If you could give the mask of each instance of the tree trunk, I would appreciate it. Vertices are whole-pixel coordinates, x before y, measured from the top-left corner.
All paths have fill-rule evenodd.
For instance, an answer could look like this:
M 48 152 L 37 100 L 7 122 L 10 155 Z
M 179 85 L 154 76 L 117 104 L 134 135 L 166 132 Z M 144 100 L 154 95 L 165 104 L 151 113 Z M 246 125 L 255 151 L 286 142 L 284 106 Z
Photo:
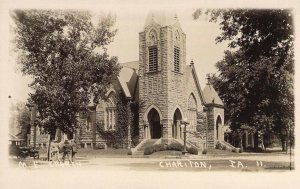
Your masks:
M 48 140 L 49 142 L 47 150 L 47 161 L 50 161 L 50 153 L 51 141 L 52 141 L 50 136 L 49 134 Z
M 254 150 L 257 151 L 258 151 L 258 134 L 256 131 L 254 134 Z
M 286 136 L 282 135 L 281 134 L 281 138 L 282 150 L 283 152 L 287 150 L 286 146 L 287 146 L 286 140 Z

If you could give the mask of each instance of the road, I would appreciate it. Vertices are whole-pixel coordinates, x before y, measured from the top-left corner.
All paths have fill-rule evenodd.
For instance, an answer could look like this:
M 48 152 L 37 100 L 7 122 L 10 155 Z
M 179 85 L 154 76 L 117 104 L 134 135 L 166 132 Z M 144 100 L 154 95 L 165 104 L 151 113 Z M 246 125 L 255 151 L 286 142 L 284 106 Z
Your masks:
M 125 171 L 192 171 L 245 171 L 261 171 L 284 170 L 290 170 L 290 156 L 284 153 L 248 154 L 244 154 L 237 156 L 224 156 L 220 155 L 216 156 L 202 155 L 198 156 L 174 157 L 173 156 L 158 158 L 127 158 L 110 158 L 106 157 L 102 158 L 93 158 L 77 157 L 77 162 L 72 164 L 56 162 L 49 162 L 41 160 L 35 160 L 28 158 L 21 162 L 15 158 L 10 160 L 12 168 L 17 169 L 30 169 L 34 170 L 47 169 L 75 169 L 90 170 L 94 169 L 98 170 Z M 291 163 L 293 170 L 294 163 Z

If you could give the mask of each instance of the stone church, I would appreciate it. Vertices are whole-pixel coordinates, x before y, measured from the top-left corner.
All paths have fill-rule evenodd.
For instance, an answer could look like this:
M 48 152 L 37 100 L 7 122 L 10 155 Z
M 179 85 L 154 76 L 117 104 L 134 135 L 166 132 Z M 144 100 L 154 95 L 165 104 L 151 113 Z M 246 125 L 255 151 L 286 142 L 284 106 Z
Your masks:
M 181 27 L 178 19 L 175 14 L 170 16 L 160 13 L 153 13 L 148 15 L 144 28 L 139 34 L 139 60 L 121 64 L 122 68 L 118 77 L 112 83 L 106 95 L 106 99 L 100 99 L 97 105 L 91 104 L 88 108 L 89 111 L 81 113 L 79 117 L 79 127 L 75 133 L 68 134 L 68 139 L 75 138 L 80 145 L 85 148 L 94 148 L 100 145 L 107 147 L 110 142 L 104 135 L 105 133 L 119 137 L 110 139 L 117 140 L 124 147 L 138 147 L 148 141 L 154 141 L 155 143 L 168 144 L 175 140 L 183 144 L 183 139 L 184 131 L 183 122 L 188 123 L 186 126 L 187 142 L 201 148 L 214 148 L 217 142 L 224 142 L 224 105 L 210 82 L 210 78 L 208 74 L 208 81 L 203 91 L 198 80 L 193 61 L 187 65 L 186 58 L 186 35 Z M 36 137 L 35 141 L 42 147 L 46 146 L 47 137 L 37 130 L 35 136 L 33 130 L 28 137 L 31 145 L 34 140 L 30 140 Z
M 181 27 L 178 19 L 176 15 L 169 16 L 159 13 L 153 13 L 148 15 L 144 28 L 139 34 L 139 60 L 121 64 L 123 68 L 107 93 L 107 99 L 100 100 L 99 104 L 90 106 L 87 114 L 80 116 L 80 132 L 76 132 L 78 133 L 82 147 L 94 147 L 99 144 L 106 144 L 107 141 L 99 134 L 97 127 L 97 123 L 102 125 L 104 131 L 113 131 L 120 127 L 126 127 L 127 134 L 124 135 L 123 141 L 124 145 L 133 147 L 150 139 L 155 139 L 161 143 L 169 143 L 173 140 L 183 141 L 183 129 L 182 120 L 188 121 L 187 130 L 187 141 L 199 145 L 204 145 L 208 148 L 214 148 L 217 141 L 224 141 L 224 135 L 223 127 L 224 123 L 224 105 L 208 79 L 207 85 L 202 89 L 198 80 L 193 61 L 187 65 L 186 54 L 186 35 Z M 125 125 L 119 121 L 120 117 L 118 114 L 118 104 L 121 99 L 127 110 L 128 119 Z M 130 107 L 133 103 L 137 103 L 141 104 L 135 112 Z M 117 98 L 118 94 L 122 94 L 124 98 Z M 138 131 L 132 135 L 132 130 Z M 133 145 L 132 140 L 138 141 Z

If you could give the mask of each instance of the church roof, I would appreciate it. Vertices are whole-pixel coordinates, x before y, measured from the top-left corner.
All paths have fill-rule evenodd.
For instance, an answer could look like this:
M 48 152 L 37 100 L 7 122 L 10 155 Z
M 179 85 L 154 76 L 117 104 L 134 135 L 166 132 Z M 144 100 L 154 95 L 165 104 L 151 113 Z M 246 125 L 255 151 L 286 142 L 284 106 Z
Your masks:
M 118 79 L 124 93 L 127 98 L 134 98 L 135 91 L 137 86 L 138 77 L 138 73 L 139 61 L 135 61 L 133 62 L 129 62 L 120 64 L 123 66 L 119 74 Z
M 206 104 L 212 104 L 224 106 L 223 102 L 222 101 L 215 90 L 211 84 L 207 84 L 204 89 L 203 92 L 203 94 Z
M 145 24 L 145 28 L 153 22 L 154 22 L 162 26 L 168 26 L 172 25 L 178 21 L 176 12 L 170 11 L 153 11 L 148 13 Z

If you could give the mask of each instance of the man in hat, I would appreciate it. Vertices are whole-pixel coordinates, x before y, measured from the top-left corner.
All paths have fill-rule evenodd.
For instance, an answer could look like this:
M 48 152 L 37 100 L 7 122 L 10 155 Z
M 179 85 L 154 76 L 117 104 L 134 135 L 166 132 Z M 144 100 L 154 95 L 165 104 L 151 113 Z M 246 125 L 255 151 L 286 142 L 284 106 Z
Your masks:
M 72 159 L 73 163 L 75 159 L 75 154 L 77 153 L 77 149 L 78 149 L 77 145 L 74 139 L 71 140 L 72 152 Z
M 71 162 L 71 158 L 72 146 L 70 144 L 68 140 L 65 140 L 63 148 L 63 159 L 62 157 L 63 161 L 63 163 L 67 155 L 69 162 Z

